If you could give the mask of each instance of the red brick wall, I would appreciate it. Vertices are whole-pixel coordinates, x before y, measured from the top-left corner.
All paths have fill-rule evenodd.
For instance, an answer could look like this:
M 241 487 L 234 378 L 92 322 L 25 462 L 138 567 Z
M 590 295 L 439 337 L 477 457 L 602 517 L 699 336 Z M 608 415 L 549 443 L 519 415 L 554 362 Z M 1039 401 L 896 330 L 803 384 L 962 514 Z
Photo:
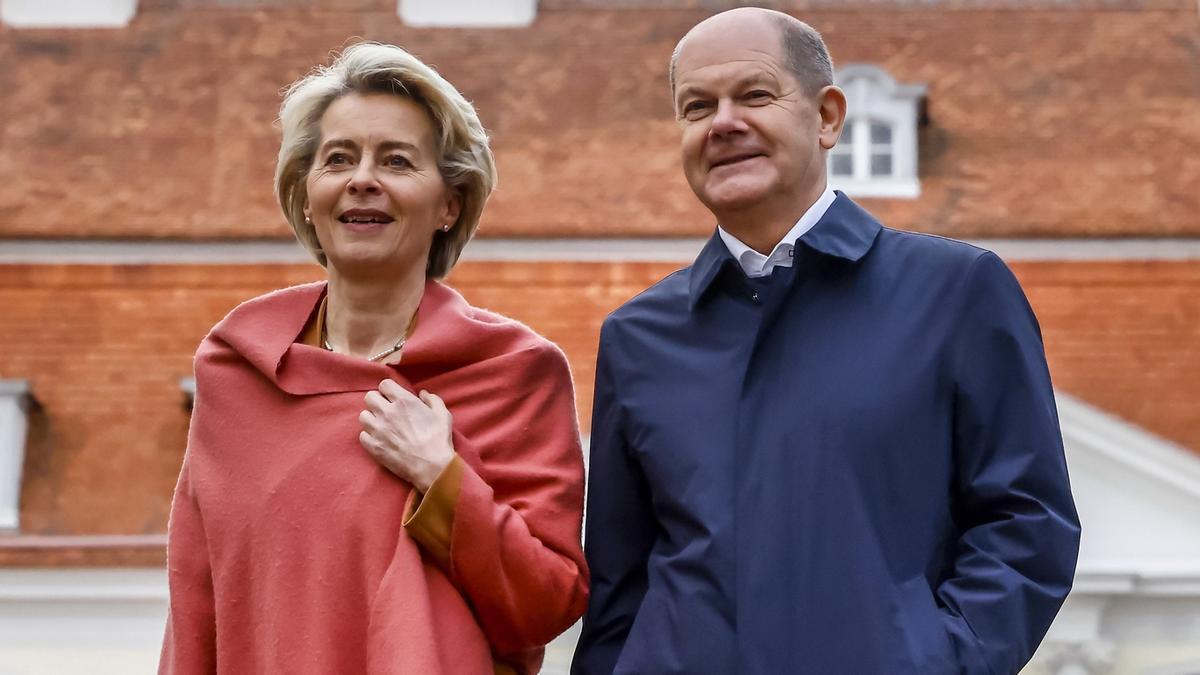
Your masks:
M 319 267 L 301 266 L 0 266 L 0 378 L 27 378 L 43 408 L 32 419 L 22 500 L 23 532 L 41 534 L 133 534 L 162 532 L 185 440 L 188 417 L 177 380 L 190 374 L 191 354 L 209 327 L 240 301 L 273 288 L 321 278 Z M 1024 263 L 1013 265 L 1041 319 L 1053 376 L 1059 388 L 1200 452 L 1200 349 L 1200 263 Z M 481 263 L 463 263 L 450 279 L 472 302 L 522 320 L 562 346 L 572 361 L 581 418 L 587 428 L 598 324 L 608 311 L 677 267 L 669 264 L 577 263 Z
M 484 236 L 705 235 L 712 223 L 683 182 L 664 73 L 672 45 L 698 19 L 733 2 L 671 2 L 682 9 L 630 10 L 590 9 L 601 2 L 549 2 L 532 27 L 512 30 L 413 29 L 400 24 L 392 3 L 374 0 L 230 2 L 210 0 L 151 0 L 126 30 L 0 30 L 0 237 L 289 237 L 271 195 L 279 90 L 356 36 L 405 45 L 437 66 L 476 103 L 495 140 L 502 182 L 485 216 Z M 924 9 L 925 2 L 858 2 L 849 6 L 817 0 L 786 4 L 823 31 L 838 63 L 868 62 L 883 66 L 900 81 L 928 84 L 928 125 L 920 130 L 922 196 L 916 200 L 866 201 L 890 225 L 959 236 L 1200 235 L 1200 15 L 1191 1 L 1148 0 L 1121 2 L 955 2 Z M 649 8 L 649 1 L 616 4 Z

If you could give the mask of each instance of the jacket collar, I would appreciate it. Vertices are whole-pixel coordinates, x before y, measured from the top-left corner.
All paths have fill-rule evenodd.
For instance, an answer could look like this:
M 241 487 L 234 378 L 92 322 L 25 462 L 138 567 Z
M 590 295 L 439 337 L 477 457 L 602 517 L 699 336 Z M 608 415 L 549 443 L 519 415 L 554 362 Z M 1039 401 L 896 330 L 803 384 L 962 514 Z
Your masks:
M 797 241 L 797 246 L 803 245 L 821 255 L 838 258 L 851 262 L 857 262 L 871 249 L 882 226 L 876 219 L 840 191 L 836 191 L 836 199 L 817 223 Z M 694 309 L 726 265 L 736 263 L 718 233 L 714 232 L 694 262 L 691 269 L 689 293 L 689 310 Z

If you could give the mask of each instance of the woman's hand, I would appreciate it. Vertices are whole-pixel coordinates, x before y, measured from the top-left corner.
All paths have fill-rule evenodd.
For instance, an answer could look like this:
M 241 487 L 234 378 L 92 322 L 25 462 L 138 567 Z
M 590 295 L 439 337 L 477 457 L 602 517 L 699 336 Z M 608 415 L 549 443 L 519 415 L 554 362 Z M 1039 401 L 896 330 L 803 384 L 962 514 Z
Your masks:
M 380 383 L 379 390 L 368 392 L 365 397 L 366 409 L 358 416 L 363 429 L 359 437 L 360 443 L 377 462 L 422 492 L 426 492 L 437 477 L 455 456 L 451 432 L 452 418 L 443 401 L 432 393 L 421 391 L 418 398 L 389 378 Z

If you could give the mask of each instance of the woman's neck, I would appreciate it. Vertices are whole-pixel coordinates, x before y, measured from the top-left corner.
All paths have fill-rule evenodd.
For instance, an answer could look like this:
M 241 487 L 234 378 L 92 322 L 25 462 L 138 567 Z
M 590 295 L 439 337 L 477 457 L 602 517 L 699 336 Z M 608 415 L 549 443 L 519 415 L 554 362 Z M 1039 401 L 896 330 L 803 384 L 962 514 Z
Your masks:
M 326 339 L 334 351 L 364 358 L 368 358 L 392 348 L 406 334 L 422 298 L 426 281 L 423 269 L 418 269 L 402 278 L 368 279 L 346 277 L 330 267 L 325 323 Z

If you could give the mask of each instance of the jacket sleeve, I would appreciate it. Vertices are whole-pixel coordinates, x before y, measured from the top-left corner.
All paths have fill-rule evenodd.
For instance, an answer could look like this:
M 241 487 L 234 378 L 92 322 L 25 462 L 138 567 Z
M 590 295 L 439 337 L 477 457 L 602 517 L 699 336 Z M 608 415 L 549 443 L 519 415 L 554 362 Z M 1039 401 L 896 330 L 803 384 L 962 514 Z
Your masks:
M 580 541 L 584 484 L 582 453 L 569 368 L 564 355 L 548 343 L 511 360 L 502 387 L 491 386 L 488 394 L 503 403 L 487 407 L 489 412 L 469 425 L 473 433 L 464 435 L 456 412 L 455 445 L 461 458 L 451 463 L 424 497 L 414 496 L 407 507 L 406 530 L 425 548 L 465 595 L 499 659 L 525 666 L 535 652 L 574 623 L 582 615 L 587 601 L 587 572 Z
M 1001 675 L 1018 672 L 1033 654 L 1071 588 L 1078 551 L 1080 526 L 1071 494 L 1054 397 L 1038 324 L 1015 277 L 996 256 L 987 252 L 974 261 L 963 288 L 962 309 L 952 348 L 956 386 L 954 409 L 955 513 L 958 534 L 952 570 L 936 590 L 961 671 L 973 675 Z
M 613 351 L 602 335 L 598 357 L 591 434 L 586 532 L 587 558 L 592 580 L 591 599 L 575 654 L 571 672 L 576 675 L 609 675 L 613 672 L 647 590 L 647 563 L 655 538 L 656 524 L 647 484 L 626 442 L 611 362 Z
M 159 668 L 160 675 L 194 675 L 216 673 L 215 628 L 215 609 L 211 567 L 202 517 L 192 488 L 190 449 L 185 458 L 173 499 L 169 518 L 167 560 L 169 592 L 168 615 Z

